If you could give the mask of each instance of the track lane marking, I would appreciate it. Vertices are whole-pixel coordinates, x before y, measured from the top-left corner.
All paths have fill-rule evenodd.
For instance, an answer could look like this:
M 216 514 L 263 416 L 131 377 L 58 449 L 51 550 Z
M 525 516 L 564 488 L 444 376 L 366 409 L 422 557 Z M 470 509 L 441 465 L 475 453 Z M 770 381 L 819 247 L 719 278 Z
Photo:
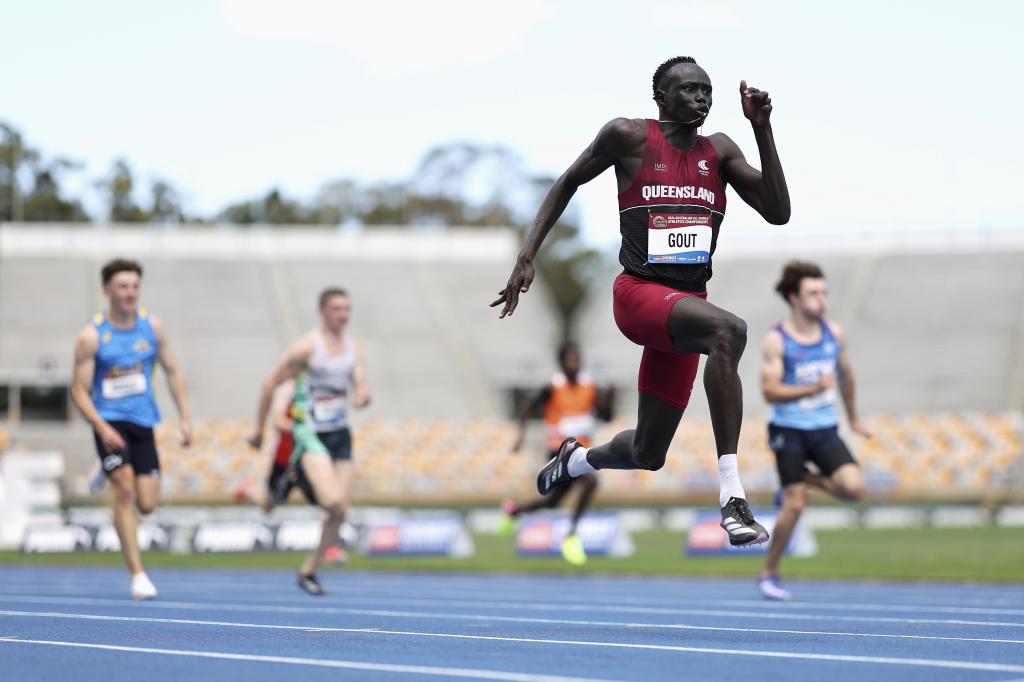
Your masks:
M 380 610 L 344 609 L 345 614 L 397 618 L 417 618 L 437 620 L 449 619 L 487 622 L 491 621 L 549 625 L 572 625 L 588 627 L 616 627 L 634 629 L 655 629 L 801 635 L 814 636 L 849 637 L 951 641 L 1009 644 L 1024 644 L 1024 640 L 916 635 L 881 633 L 856 633 L 832 631 L 798 630 L 704 626 L 689 624 L 667 624 L 535 618 L 484 615 L 454 614 L 439 612 L 411 612 Z M 302 630 L 308 632 L 376 632 L 381 628 L 346 628 L 319 626 L 305 626 L 278 624 L 259 624 L 192 619 L 180 619 L 100 614 L 0 610 L 0 616 L 140 622 L 261 628 L 271 629 Z
M 13 638 L 15 639 L 0 639 L 0 644 L 27 644 L 102 650 L 240 661 L 284 664 L 381 672 L 388 672 L 492 680 L 507 682 L 617 682 L 611 680 L 499 671 L 481 669 L 375 663 L 343 660 L 231 653 L 112 645 L 62 641 Z
M 450 600 L 366 598 L 362 599 L 347 599 L 346 603 L 367 603 L 373 605 L 384 603 L 396 603 L 402 606 L 453 607 L 479 610 L 502 609 L 532 611 L 631 613 L 653 615 L 705 616 L 727 618 L 870 623 L 946 625 L 1015 628 L 1024 628 L 1024 622 L 981 621 L 958 619 L 935 619 L 781 613 L 728 610 L 595 606 L 575 604 L 562 605 L 510 602 L 458 601 Z M 189 602 L 156 600 L 135 603 L 135 607 L 255 612 L 306 613 L 334 613 L 347 614 L 352 610 L 334 607 L 303 607 L 231 603 Z M 130 605 L 129 600 L 77 597 L 55 597 L 0 594 L 0 602 L 13 602 L 51 604 L 109 605 L 120 606 Z
M 412 637 L 551 645 L 690 653 L 782 659 L 939 668 L 996 672 L 1024 673 L 1024 665 L 951 660 L 769 651 L 612 642 L 544 639 L 385 630 L 378 630 L 371 633 L 354 628 L 351 633 Z M 433 672 L 433 670 L 460 670 L 412 666 L 393 666 L 389 664 L 372 664 L 324 659 L 308 659 L 195 651 L 145 648 L 60 641 L 14 639 L 0 639 L 0 644 L 21 643 L 103 649 L 118 651 L 164 654 L 288 663 L 300 661 L 306 665 L 322 665 L 326 667 L 343 667 L 370 670 L 381 670 L 379 666 L 386 665 L 388 671 L 409 672 L 438 675 L 447 674 L 455 676 L 502 680 L 527 680 L 531 682 L 555 682 L 542 676 L 524 677 L 517 673 L 463 669 L 461 676 L 451 672 Z

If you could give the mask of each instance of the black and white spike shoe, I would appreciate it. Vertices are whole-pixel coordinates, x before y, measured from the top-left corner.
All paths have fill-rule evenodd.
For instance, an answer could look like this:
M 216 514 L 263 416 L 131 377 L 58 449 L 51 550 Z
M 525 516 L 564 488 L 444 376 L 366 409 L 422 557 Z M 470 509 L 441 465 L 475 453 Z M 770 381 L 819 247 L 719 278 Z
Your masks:
M 297 585 L 308 594 L 315 596 L 327 596 L 328 592 L 319 582 L 314 574 L 305 574 L 299 573 L 297 577 Z
M 720 525 L 726 531 L 731 545 L 739 547 L 760 544 L 769 540 L 769 534 L 763 526 L 756 522 L 745 499 L 731 496 L 729 500 L 721 510 L 722 520 Z
M 569 459 L 573 452 L 581 446 L 574 438 L 569 437 L 562 442 L 556 455 L 539 471 L 537 479 L 537 487 L 540 494 L 545 496 L 572 480 L 568 470 Z

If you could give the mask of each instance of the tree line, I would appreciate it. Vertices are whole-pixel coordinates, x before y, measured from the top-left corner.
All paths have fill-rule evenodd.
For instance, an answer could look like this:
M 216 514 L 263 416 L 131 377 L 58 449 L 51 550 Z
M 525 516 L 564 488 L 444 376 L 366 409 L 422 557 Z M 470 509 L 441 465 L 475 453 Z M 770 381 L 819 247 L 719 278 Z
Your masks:
M 0 222 L 99 222 L 169 224 L 226 223 L 240 225 L 360 225 L 367 229 L 383 225 L 425 229 L 509 226 L 524 234 L 553 178 L 527 170 L 521 158 L 507 147 L 452 142 L 429 149 L 409 177 L 369 182 L 353 178 L 341 178 L 324 182 L 311 198 L 290 197 L 275 187 L 261 195 L 233 203 L 210 216 L 192 215 L 183 208 L 181 192 L 164 178 L 138 179 L 127 160 L 117 159 L 101 178 L 84 178 L 84 164 L 64 156 L 49 156 L 30 144 L 19 130 L 0 121 Z M 571 338 L 576 317 L 600 259 L 599 254 L 582 242 L 578 214 L 570 208 L 553 230 L 537 264 L 551 300 L 562 322 L 563 337 Z M 93 187 L 99 194 L 103 216 L 92 216 L 68 186 Z

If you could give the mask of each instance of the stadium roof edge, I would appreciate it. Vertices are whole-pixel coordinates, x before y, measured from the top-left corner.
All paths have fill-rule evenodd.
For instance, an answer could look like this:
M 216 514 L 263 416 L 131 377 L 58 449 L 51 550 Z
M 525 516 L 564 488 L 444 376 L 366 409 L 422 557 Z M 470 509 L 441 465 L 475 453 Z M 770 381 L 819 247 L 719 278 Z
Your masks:
M 441 229 L 377 226 L 361 229 L 300 226 L 171 225 L 95 224 L 30 224 L 0 223 L 0 254 L 4 257 L 107 257 L 114 253 L 140 258 L 232 260 L 241 258 L 268 259 L 391 261 L 400 259 L 418 262 L 454 261 L 493 261 L 510 262 L 518 251 L 519 238 L 513 229 L 502 227 L 452 227 Z

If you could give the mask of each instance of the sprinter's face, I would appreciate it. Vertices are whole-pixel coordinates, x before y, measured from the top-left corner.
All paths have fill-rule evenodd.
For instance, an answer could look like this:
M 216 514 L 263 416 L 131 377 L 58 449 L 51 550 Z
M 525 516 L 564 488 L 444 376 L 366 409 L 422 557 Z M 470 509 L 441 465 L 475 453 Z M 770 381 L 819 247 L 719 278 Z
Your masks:
M 320 310 L 321 318 L 325 327 L 333 333 L 339 333 L 344 330 L 348 323 L 351 315 L 351 303 L 349 297 L 339 294 L 329 297 Z
M 822 278 L 805 277 L 801 280 L 798 294 L 791 297 L 795 308 L 808 318 L 819 319 L 823 318 L 827 312 L 828 296 L 826 281 Z
M 137 308 L 139 299 L 141 279 L 138 273 L 130 271 L 117 272 L 104 287 L 104 294 L 108 299 L 112 308 L 120 314 L 129 315 Z

